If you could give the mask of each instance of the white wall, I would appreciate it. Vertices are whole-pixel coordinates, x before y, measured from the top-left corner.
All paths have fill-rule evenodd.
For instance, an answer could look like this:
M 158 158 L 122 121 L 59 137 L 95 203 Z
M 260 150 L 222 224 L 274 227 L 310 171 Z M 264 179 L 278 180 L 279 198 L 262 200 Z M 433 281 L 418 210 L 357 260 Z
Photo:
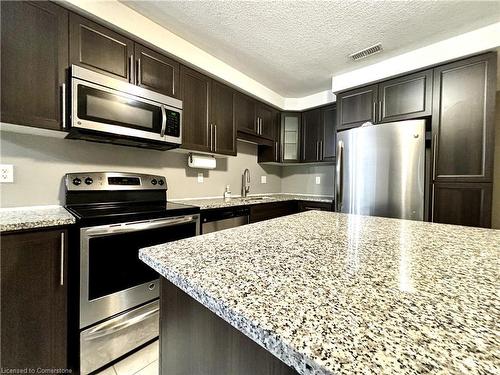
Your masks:
M 282 168 L 281 190 L 285 193 L 305 193 L 315 195 L 324 195 L 333 196 L 334 192 L 334 165 L 295 165 L 293 166 L 286 166 Z M 316 184 L 316 177 L 320 177 L 320 184 Z
M 169 188 L 168 193 L 169 199 L 214 196 L 222 197 L 226 185 L 230 183 L 233 194 L 240 194 L 242 171 L 249 167 L 251 174 L 251 193 L 276 193 L 281 191 L 281 166 L 257 165 L 257 145 L 238 142 L 238 156 L 218 159 L 216 170 L 204 171 L 204 183 L 197 183 L 197 173 L 201 170 L 195 170 L 187 167 L 187 154 L 170 151 L 166 152 L 95 143 L 28 134 L 21 134 L 3 131 L 0 134 L 1 163 L 14 165 L 14 183 L 0 185 L 0 207 L 57 204 L 64 204 L 64 188 L 61 180 L 65 173 L 85 171 L 118 171 L 148 173 L 166 176 Z M 267 184 L 261 184 L 259 178 L 263 175 L 267 175 Z

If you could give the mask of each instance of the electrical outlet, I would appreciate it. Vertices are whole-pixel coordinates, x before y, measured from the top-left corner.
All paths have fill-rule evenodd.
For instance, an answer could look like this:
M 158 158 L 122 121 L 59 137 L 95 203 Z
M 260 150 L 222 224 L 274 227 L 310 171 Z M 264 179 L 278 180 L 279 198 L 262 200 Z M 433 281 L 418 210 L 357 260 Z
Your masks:
M 204 181 L 204 177 L 203 173 L 198 173 L 197 179 L 198 183 L 203 183 Z
M 3 183 L 12 183 L 14 182 L 14 178 L 13 174 L 14 172 L 14 167 L 13 165 L 5 164 L 0 164 L 0 182 Z
M 320 184 L 321 182 L 321 177 L 320 176 L 316 176 L 315 178 L 315 182 L 316 184 Z
M 267 176 L 261 176 L 261 184 L 266 184 L 267 182 Z

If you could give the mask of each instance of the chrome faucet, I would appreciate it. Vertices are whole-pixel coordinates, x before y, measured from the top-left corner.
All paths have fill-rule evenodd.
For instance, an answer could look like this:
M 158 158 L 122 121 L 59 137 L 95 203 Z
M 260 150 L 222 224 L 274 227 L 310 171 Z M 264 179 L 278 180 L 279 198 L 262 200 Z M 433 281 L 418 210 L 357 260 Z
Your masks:
M 244 170 L 242 177 L 242 197 L 244 198 L 246 197 L 250 190 L 250 185 L 249 187 L 250 179 L 250 172 L 248 168 Z

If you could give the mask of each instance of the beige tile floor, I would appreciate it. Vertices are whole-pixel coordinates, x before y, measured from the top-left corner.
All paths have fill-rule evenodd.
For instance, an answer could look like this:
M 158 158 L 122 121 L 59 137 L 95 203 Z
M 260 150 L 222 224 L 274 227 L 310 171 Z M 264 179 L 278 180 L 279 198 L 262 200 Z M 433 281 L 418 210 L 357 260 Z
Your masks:
M 153 343 L 133 354 L 125 358 L 124 359 L 103 371 L 98 373 L 97 375 L 159 375 L 159 351 L 158 340 Z

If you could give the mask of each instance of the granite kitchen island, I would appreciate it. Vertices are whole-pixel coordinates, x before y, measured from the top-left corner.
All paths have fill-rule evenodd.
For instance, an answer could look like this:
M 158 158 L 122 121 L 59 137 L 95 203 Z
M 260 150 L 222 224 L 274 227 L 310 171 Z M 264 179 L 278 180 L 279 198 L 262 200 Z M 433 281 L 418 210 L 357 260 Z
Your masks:
M 252 374 L 275 374 L 412 374 L 417 373 L 498 374 L 500 363 L 500 335 L 498 325 L 500 320 L 499 273 L 500 231 L 402 220 L 310 211 L 143 249 L 138 256 L 163 276 L 161 296 L 161 358 L 163 374 Z

